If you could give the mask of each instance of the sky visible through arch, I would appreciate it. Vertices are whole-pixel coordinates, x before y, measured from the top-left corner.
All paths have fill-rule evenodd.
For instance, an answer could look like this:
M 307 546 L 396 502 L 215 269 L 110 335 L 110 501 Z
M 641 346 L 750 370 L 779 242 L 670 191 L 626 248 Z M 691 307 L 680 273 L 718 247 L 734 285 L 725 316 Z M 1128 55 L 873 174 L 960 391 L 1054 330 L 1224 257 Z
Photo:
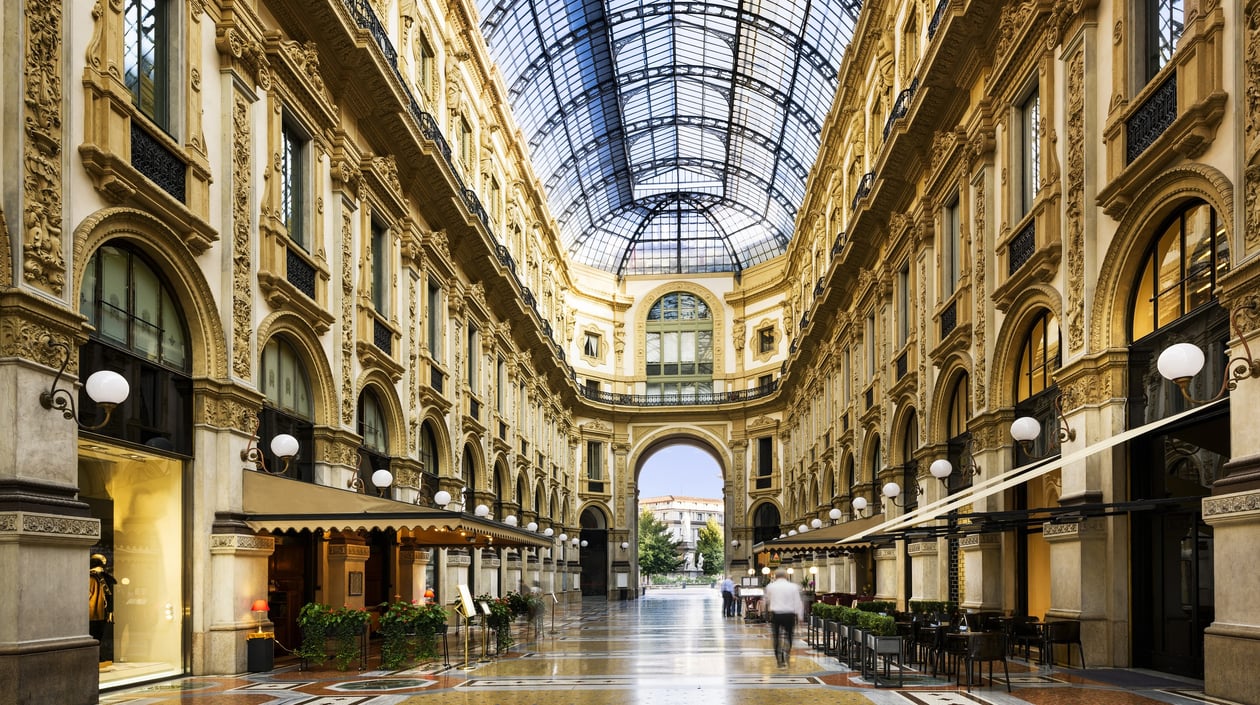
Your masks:
M 674 495 L 713 499 L 721 499 L 723 482 L 720 469 L 710 454 L 691 446 L 682 444 L 665 447 L 653 454 L 645 463 L 638 479 L 639 499 L 668 495 Z

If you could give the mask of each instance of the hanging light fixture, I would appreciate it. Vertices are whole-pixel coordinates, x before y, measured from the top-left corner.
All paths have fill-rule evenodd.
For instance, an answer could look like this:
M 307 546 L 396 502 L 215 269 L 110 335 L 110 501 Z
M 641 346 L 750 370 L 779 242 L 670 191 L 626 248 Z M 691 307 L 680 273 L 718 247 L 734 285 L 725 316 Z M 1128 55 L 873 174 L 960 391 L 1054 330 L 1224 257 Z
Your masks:
M 68 345 L 54 340 L 51 335 L 46 335 L 44 339 L 48 347 L 58 349 L 62 352 L 63 360 L 50 388 L 40 393 L 40 402 L 44 409 L 61 411 L 65 419 L 73 419 L 83 430 L 96 430 L 105 426 L 109 421 L 113 410 L 129 396 L 129 384 L 123 376 L 116 372 L 108 370 L 100 370 L 89 376 L 84 385 L 84 390 L 90 399 L 105 411 L 104 419 L 94 425 L 87 425 L 78 420 L 74 404 L 74 397 L 70 390 L 57 387 L 70 359 L 70 349 Z

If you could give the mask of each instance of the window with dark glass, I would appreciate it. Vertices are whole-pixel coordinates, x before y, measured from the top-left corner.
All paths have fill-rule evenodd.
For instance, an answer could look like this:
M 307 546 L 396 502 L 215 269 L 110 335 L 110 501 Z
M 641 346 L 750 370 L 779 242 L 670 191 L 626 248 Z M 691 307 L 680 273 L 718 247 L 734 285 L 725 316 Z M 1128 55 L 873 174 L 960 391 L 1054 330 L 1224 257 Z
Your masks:
M 1058 369 L 1060 362 L 1060 347 L 1059 328 L 1056 317 L 1047 310 L 1043 310 L 1036 318 L 1020 350 L 1017 365 L 1015 402 L 1025 400 L 1045 390 L 1053 385 L 1053 373 Z
M 496 370 L 496 385 L 495 389 L 496 403 L 496 410 L 500 413 L 506 413 L 506 406 L 508 391 L 506 364 L 504 359 L 501 357 L 497 359 Z
M 308 165 L 308 138 L 286 120 L 281 126 L 281 156 L 280 167 L 281 213 L 288 236 L 292 241 L 305 250 L 309 250 L 310 246 L 306 223 Z
M 289 461 L 288 475 L 313 482 L 313 417 L 314 408 L 308 377 L 294 347 L 284 338 L 278 336 L 270 339 L 263 348 L 260 367 L 261 389 L 265 397 L 260 423 L 259 436 L 259 450 L 263 452 L 269 467 L 276 471 L 283 467 L 283 462 L 271 456 L 269 440 L 282 432 L 293 436 L 299 441 L 299 455 Z
M 603 443 L 596 441 L 588 441 L 587 446 L 587 479 L 594 481 L 603 481 Z
M 119 373 L 128 381 L 131 391 L 127 399 L 112 413 L 108 424 L 94 433 L 181 454 L 191 454 L 192 384 L 189 375 L 192 359 L 182 311 L 160 273 L 143 256 L 125 244 L 105 244 L 94 253 L 84 269 L 80 292 L 80 311 L 93 328 L 90 340 L 79 350 L 79 370 L 86 375 L 105 368 Z M 78 400 L 81 418 L 95 418 L 96 406 L 81 389 Z
M 442 301 L 442 288 L 431 282 L 428 287 L 427 304 L 427 334 L 429 351 L 433 360 L 440 363 L 442 359 L 443 347 L 442 342 L 443 317 L 441 305 Z
M 768 326 L 757 330 L 758 344 L 758 352 L 761 354 L 770 354 L 775 352 L 776 345 L 776 341 L 773 328 Z
M 479 331 L 476 326 L 469 324 L 467 328 L 467 337 L 466 368 L 467 383 L 471 392 L 475 394 L 480 392 L 478 383 L 480 350 Z
M 391 287 L 390 268 L 390 261 L 391 249 L 388 229 L 373 220 L 371 228 L 372 268 L 372 301 L 375 311 L 383 317 L 389 317 L 389 296 Z
M 911 311 L 910 306 L 911 297 L 910 286 L 910 271 L 907 264 L 899 270 L 897 276 L 897 346 L 898 350 L 904 347 L 908 341 L 911 327 L 910 322 Z
M 768 436 L 757 438 L 757 474 L 760 476 L 769 476 L 772 474 L 774 465 L 774 452 L 773 437 Z
M 1141 18 L 1145 25 L 1145 54 L 1144 58 L 1145 82 L 1149 82 L 1170 60 L 1184 31 L 1184 0 L 1145 0 L 1139 3 L 1139 9 L 1145 16 Z
M 945 207 L 943 215 L 944 231 L 942 238 L 941 268 L 940 269 L 942 299 L 949 299 L 957 289 L 961 269 L 960 260 L 960 214 L 959 201 L 955 200 L 949 205 Z
M 136 107 L 163 129 L 170 130 L 170 83 L 173 70 L 171 52 L 172 41 L 170 20 L 171 16 L 168 0 L 128 0 L 123 12 L 123 37 L 124 80 Z
M 359 478 L 363 484 L 365 492 L 371 493 L 378 491 L 371 479 L 376 470 L 390 470 L 389 444 L 385 416 L 379 399 L 375 392 L 369 389 L 360 394 L 358 413 L 358 432 L 363 439 L 360 451 Z M 390 496 L 390 489 L 385 489 L 385 496 Z
M 972 459 L 962 457 L 968 437 L 967 425 L 971 415 L 969 388 L 969 376 L 964 374 L 952 387 L 947 415 L 946 432 L 949 459 L 955 470 L 946 480 L 949 493 L 971 486 L 972 476 L 959 471 Z
M 673 292 L 658 299 L 649 310 L 646 326 L 646 356 L 647 394 L 655 396 L 688 397 L 712 392 L 713 352 L 712 318 L 708 305 L 697 296 L 683 292 Z
M 1146 256 L 1135 286 L 1131 323 L 1131 340 L 1137 340 L 1177 320 L 1199 307 L 1212 301 L 1217 282 L 1229 270 L 1230 262 L 1228 239 L 1223 224 L 1210 206 L 1202 202 L 1194 202 L 1175 213 L 1162 225 Z
M 1024 100 L 1019 108 L 1021 152 L 1019 156 L 1020 172 L 1020 216 L 1031 211 L 1039 187 L 1040 175 L 1040 106 L 1039 93 L 1035 88 Z

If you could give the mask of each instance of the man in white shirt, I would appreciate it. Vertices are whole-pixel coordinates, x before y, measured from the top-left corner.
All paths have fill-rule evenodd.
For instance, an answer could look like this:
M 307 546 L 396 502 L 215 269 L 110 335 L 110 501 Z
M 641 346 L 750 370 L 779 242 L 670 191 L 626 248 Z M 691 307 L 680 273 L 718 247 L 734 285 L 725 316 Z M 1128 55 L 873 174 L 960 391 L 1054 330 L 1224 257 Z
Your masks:
M 800 587 L 787 579 L 786 569 L 778 568 L 775 572 L 775 579 L 765 587 L 764 602 L 772 629 L 774 649 L 779 667 L 787 667 L 793 638 L 793 633 L 796 621 L 804 618 L 804 603 Z
M 730 617 L 734 615 L 733 602 L 734 604 L 734 582 L 729 576 L 725 576 L 720 585 L 720 589 L 723 603 L 723 617 Z

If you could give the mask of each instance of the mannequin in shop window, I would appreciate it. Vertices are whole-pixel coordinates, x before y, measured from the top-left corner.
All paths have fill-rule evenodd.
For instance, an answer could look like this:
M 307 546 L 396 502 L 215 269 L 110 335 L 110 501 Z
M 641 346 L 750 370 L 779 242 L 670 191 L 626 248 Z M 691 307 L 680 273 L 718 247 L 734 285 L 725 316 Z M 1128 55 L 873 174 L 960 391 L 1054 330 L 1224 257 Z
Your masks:
M 113 616 L 113 596 L 116 579 L 109 573 L 106 556 L 98 553 L 90 555 L 89 603 L 89 634 L 100 642 L 99 661 L 103 663 L 112 662 L 113 658 L 112 628 Z

